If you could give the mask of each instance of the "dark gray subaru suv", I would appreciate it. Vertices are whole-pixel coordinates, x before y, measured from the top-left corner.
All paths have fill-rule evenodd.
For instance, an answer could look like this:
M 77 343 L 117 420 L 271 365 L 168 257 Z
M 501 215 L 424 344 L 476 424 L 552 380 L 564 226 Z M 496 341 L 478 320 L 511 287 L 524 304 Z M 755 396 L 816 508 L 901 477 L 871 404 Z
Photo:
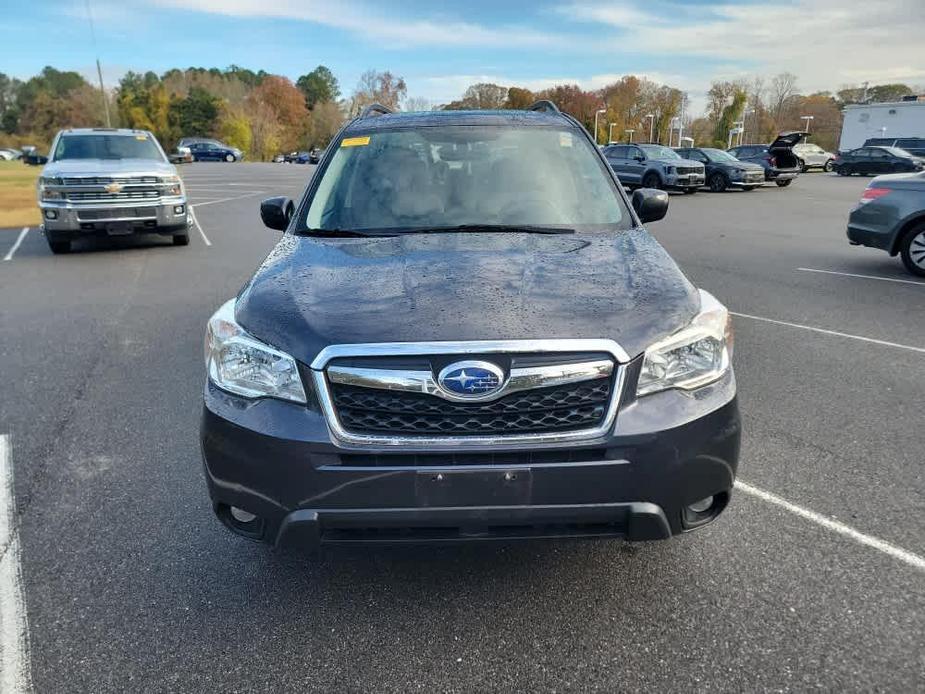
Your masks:
M 736 475 L 740 437 L 729 313 L 713 296 L 694 287 L 641 224 L 665 216 L 668 194 L 643 188 L 629 199 L 582 125 L 544 101 L 526 111 L 394 113 L 375 105 L 345 126 L 328 149 L 298 206 L 283 197 L 264 201 L 260 211 L 267 226 L 287 232 L 234 300 L 223 305 L 209 321 L 205 345 L 207 370 L 201 436 L 209 492 L 218 518 L 237 534 L 275 544 L 314 549 L 326 543 L 447 541 L 549 537 L 622 537 L 632 540 L 660 539 L 705 525 L 726 508 Z

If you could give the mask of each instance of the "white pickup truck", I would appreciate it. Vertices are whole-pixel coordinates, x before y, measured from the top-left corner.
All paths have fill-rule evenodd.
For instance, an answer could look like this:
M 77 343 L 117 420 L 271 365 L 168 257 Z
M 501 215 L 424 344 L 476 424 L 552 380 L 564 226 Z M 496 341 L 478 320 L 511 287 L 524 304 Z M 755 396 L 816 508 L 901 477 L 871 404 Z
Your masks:
M 94 128 L 62 130 L 55 138 L 46 164 L 38 181 L 38 204 L 41 210 L 45 235 L 53 253 L 69 252 L 72 241 L 91 236 L 115 236 L 154 233 L 172 237 L 174 244 L 182 246 L 189 243 L 190 218 L 183 183 L 154 136 L 148 131 L 127 129 Z

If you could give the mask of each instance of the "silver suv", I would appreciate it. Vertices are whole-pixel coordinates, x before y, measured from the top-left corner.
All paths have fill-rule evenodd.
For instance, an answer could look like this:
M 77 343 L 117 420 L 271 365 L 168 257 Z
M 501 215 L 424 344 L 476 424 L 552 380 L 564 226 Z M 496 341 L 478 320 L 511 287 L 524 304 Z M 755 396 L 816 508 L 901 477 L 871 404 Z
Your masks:
M 72 241 L 91 236 L 117 236 L 150 233 L 172 236 L 174 245 L 188 245 L 190 221 L 183 183 L 155 137 L 149 131 L 122 129 L 96 128 L 92 129 L 70 129 L 59 132 L 53 143 L 49 159 L 38 181 L 38 203 L 43 217 L 43 228 L 52 253 L 69 252 Z
M 683 159 L 673 149 L 657 144 L 631 144 L 609 145 L 602 152 L 624 186 L 633 187 L 668 189 L 678 189 L 688 193 L 695 193 L 705 182 L 705 168 L 702 163 Z

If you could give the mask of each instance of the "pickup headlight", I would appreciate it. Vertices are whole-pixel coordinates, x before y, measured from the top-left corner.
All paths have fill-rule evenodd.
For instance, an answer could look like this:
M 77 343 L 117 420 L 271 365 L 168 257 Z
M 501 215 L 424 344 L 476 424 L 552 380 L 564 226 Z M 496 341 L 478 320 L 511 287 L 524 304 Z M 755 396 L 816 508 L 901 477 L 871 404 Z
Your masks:
M 304 404 L 308 402 L 295 360 L 287 354 L 261 342 L 246 332 L 234 319 L 234 308 L 236 300 L 232 299 L 220 307 L 208 322 L 204 347 L 206 366 L 210 380 L 219 388 L 247 398 L 271 397 Z
M 179 196 L 184 194 L 182 180 L 176 175 L 161 177 L 162 188 L 164 195 Z
M 733 344 L 732 327 L 728 310 L 707 292 L 700 290 L 701 310 L 687 327 L 649 347 L 646 351 L 637 387 L 637 395 L 641 396 L 673 388 L 691 390 L 704 386 L 721 378 L 729 368 Z
M 65 197 L 63 191 L 49 189 L 49 186 L 58 186 L 62 184 L 61 179 L 50 177 L 40 177 L 38 180 L 38 195 L 40 201 L 62 200 Z

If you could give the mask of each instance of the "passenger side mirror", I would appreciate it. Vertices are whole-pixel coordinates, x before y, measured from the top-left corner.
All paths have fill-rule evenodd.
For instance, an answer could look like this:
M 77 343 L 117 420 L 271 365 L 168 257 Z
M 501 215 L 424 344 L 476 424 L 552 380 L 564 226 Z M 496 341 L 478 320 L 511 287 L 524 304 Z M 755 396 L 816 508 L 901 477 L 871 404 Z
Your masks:
M 636 189 L 631 198 L 633 208 L 642 223 L 652 222 L 660 220 L 666 216 L 669 204 L 669 197 L 667 192 L 652 188 Z
M 294 212 L 294 204 L 290 198 L 283 196 L 265 199 L 260 203 L 260 212 L 262 221 L 268 228 L 278 230 L 285 231 L 288 226 Z

